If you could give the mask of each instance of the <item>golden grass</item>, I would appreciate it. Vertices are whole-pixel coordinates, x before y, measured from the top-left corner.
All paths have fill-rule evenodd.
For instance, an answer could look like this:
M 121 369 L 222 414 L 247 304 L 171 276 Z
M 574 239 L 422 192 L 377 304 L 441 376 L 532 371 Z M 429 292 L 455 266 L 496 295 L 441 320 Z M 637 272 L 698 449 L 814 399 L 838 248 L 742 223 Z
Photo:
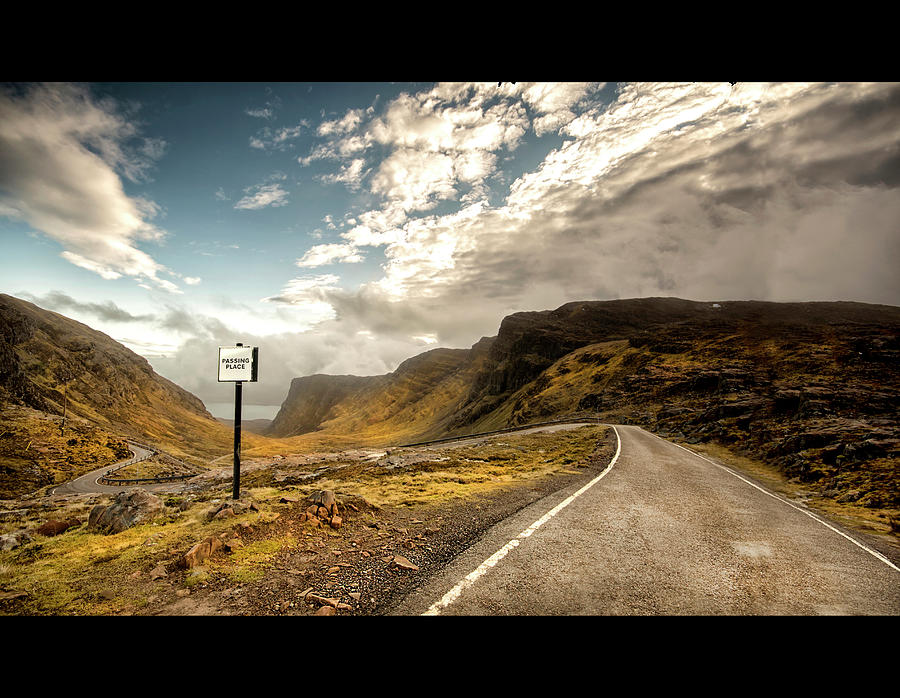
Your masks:
M 195 543 L 211 535 L 216 535 L 241 521 L 257 523 L 266 516 L 251 511 L 236 518 L 206 522 L 205 516 L 208 506 L 198 505 L 183 513 L 168 512 L 153 520 L 113 535 L 105 535 L 87 530 L 86 524 L 53 538 L 35 536 L 35 541 L 11 551 L 0 552 L 0 567 L 7 570 L 3 580 L 4 589 L 27 592 L 28 596 L 19 615 L 106 615 L 133 612 L 147 604 L 149 597 L 155 593 L 156 583 L 149 579 L 149 571 L 160 564 L 173 561 L 182 555 Z
M 446 447 L 434 450 L 435 458 L 393 471 L 349 469 L 339 471 L 333 477 L 316 480 L 315 488 L 354 493 L 379 506 L 414 506 L 482 495 L 557 473 L 572 472 L 576 466 L 584 465 L 606 433 L 606 427 L 589 425 L 568 431 L 522 435 L 504 434 L 481 446 Z
M 112 536 L 95 533 L 82 526 L 52 538 L 36 536 L 33 542 L 11 551 L 0 552 L 0 583 L 3 591 L 27 591 L 28 597 L 15 607 L 18 615 L 115 615 L 141 612 L 159 592 L 160 581 L 151 580 L 149 572 L 159 565 L 174 562 L 193 545 L 211 535 L 217 535 L 244 521 L 256 528 L 275 518 L 281 495 L 297 496 L 297 490 L 262 485 L 249 491 L 262 511 L 245 513 L 235 518 L 207 521 L 206 514 L 217 500 L 198 502 L 182 513 L 170 508 L 155 519 Z M 353 466 L 339 470 L 334 477 L 313 482 L 306 490 L 332 489 L 340 494 L 355 494 L 379 506 L 407 506 L 475 497 L 560 472 L 572 472 L 590 458 L 605 433 L 605 427 L 587 426 L 572 430 L 528 435 L 505 434 L 482 446 L 464 446 L 435 449 L 434 458 L 393 472 Z M 203 583 L 209 574 L 224 575 L 235 583 L 259 580 L 280 551 L 299 545 L 295 536 L 268 536 L 205 562 L 202 569 L 187 575 L 181 583 L 188 587 Z M 228 496 L 223 492 L 218 493 L 220 500 Z M 180 498 L 170 497 L 172 505 Z

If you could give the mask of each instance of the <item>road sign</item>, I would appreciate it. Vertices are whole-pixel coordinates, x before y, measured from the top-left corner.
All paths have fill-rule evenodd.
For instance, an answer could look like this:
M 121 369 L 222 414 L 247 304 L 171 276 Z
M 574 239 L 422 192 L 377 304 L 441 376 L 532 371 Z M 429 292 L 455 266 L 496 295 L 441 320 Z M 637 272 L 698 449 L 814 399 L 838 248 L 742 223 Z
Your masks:
M 240 344 L 236 346 L 219 346 L 218 373 L 218 382 L 256 382 L 258 373 L 258 347 L 241 346 Z
M 237 342 L 236 346 L 219 347 L 218 382 L 235 382 L 234 438 L 233 461 L 233 499 L 239 499 L 240 494 L 240 466 L 242 382 L 256 382 L 258 372 L 258 347 L 246 347 Z

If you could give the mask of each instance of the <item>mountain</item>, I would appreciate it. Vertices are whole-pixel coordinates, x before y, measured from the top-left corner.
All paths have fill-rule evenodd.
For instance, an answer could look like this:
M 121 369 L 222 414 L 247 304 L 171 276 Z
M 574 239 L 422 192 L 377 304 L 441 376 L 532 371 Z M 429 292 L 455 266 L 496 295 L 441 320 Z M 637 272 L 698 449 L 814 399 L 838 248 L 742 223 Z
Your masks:
M 386 444 L 483 431 L 570 416 L 594 416 L 606 421 L 635 423 L 694 442 L 715 442 L 774 464 L 787 475 L 817 485 L 823 491 L 872 505 L 900 507 L 900 484 L 895 465 L 900 449 L 900 307 L 848 302 L 779 303 L 755 301 L 695 302 L 670 297 L 605 301 L 572 302 L 550 311 L 516 313 L 502 320 L 497 337 L 484 339 L 469 350 L 433 350 L 407 361 L 393 373 L 355 383 L 353 377 L 316 376 L 314 380 L 296 379 L 276 421 L 281 436 L 303 433 L 321 443 L 330 438 L 353 438 L 357 444 Z M 286 417 L 303 412 L 304 418 L 293 423 Z
M 374 445 L 389 445 L 399 441 L 443 436 L 465 401 L 474 378 L 481 369 L 493 338 L 483 338 L 470 349 L 435 349 L 406 360 L 393 372 L 387 375 L 366 377 L 318 375 L 294 379 L 287 397 L 268 432 L 272 436 L 285 437 L 311 433 L 326 437 L 330 443 L 340 436 L 350 443 L 364 442 Z
M 44 414 L 66 416 L 71 423 L 86 423 L 123 437 L 145 441 L 182 456 L 206 457 L 227 452 L 230 432 L 214 419 L 197 397 L 154 372 L 147 360 L 131 351 L 106 335 L 72 319 L 5 294 L 0 294 L 0 407 L 23 407 Z

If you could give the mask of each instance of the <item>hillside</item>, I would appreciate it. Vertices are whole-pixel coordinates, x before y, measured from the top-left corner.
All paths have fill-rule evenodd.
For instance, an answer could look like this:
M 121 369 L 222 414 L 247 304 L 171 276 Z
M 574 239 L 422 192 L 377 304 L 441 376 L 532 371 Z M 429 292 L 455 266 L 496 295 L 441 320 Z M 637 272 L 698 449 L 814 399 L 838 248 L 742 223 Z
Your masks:
M 465 434 L 569 416 L 595 416 L 603 420 L 631 422 L 695 443 L 719 444 L 774 465 L 787 476 L 809 484 L 837 500 L 854 501 L 873 507 L 900 507 L 900 484 L 895 465 L 900 443 L 897 407 L 900 401 L 900 307 L 852 303 L 697 302 L 664 298 L 569 303 L 553 311 L 518 313 L 503 319 L 497 338 L 481 341 L 470 350 L 433 350 L 407 362 L 393 374 L 368 379 L 366 385 L 331 402 L 319 424 L 307 419 L 303 428 L 319 442 L 352 434 L 356 443 L 383 444 L 454 434 Z M 321 404 L 315 390 L 329 389 L 329 377 L 316 376 L 316 384 L 299 382 L 281 409 L 286 414 L 305 387 L 304 403 Z
M 128 454 L 123 439 L 131 438 L 150 443 L 178 456 L 203 465 L 211 458 L 230 452 L 233 433 L 211 416 L 197 397 L 155 373 L 147 361 L 106 335 L 76 321 L 8 295 L 0 294 L 0 447 L 0 491 L 15 494 L 69 478 L 113 462 Z M 262 438 L 249 435 L 248 448 Z
M 464 403 L 476 375 L 482 370 L 492 338 L 483 338 L 469 350 L 435 349 L 406 360 L 392 373 L 382 376 L 363 377 L 319 375 L 294 379 L 289 393 L 268 434 L 281 437 L 307 435 L 297 443 L 344 445 L 391 445 L 403 441 L 443 437 Z

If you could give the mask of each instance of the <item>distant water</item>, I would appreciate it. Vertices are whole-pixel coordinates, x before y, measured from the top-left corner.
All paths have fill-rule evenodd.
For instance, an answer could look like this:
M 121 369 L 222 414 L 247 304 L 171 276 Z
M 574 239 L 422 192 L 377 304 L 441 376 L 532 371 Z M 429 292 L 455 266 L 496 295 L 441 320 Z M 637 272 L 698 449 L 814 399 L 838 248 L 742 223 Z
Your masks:
M 242 403 L 241 416 L 242 420 L 263 419 L 274 419 L 281 406 L 279 405 L 272 406 L 266 405 L 253 405 Z M 227 402 L 225 403 L 204 403 L 207 409 L 215 418 L 234 419 L 234 402 Z

